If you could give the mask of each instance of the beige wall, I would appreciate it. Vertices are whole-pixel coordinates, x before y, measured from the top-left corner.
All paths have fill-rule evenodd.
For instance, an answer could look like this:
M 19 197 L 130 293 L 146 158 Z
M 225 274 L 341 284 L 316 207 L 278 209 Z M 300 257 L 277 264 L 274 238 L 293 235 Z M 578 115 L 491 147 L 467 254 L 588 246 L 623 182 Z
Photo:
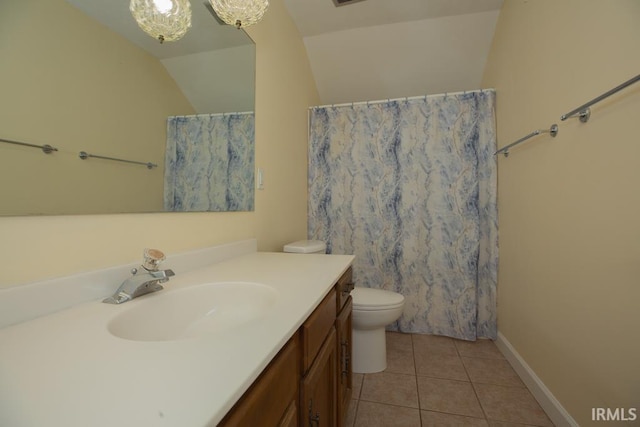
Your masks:
M 592 119 L 584 125 L 576 119 L 560 122 L 561 115 L 640 73 L 640 2 L 636 0 L 504 0 L 482 86 L 497 88 L 498 146 L 503 146 L 537 129 L 559 122 L 560 130 L 556 139 L 541 135 L 512 150 L 509 158 L 499 158 L 499 198 L 500 258 L 498 312 L 499 329 L 571 415 L 581 425 L 591 425 L 591 407 L 626 408 L 640 407 L 640 305 L 640 82 L 592 108 Z
M 2 63 L 0 70 L 0 137 L 37 144 L 50 144 L 60 150 L 48 156 L 35 149 L 0 143 L 0 215 L 29 213 L 46 214 L 74 213 L 150 212 L 162 210 L 164 149 L 166 137 L 166 116 L 195 113 L 193 109 L 159 61 L 115 33 L 100 25 L 63 0 L 27 0 L 0 2 L 0 56 Z M 152 170 L 129 164 L 92 160 L 80 161 L 77 154 L 82 151 L 105 156 L 155 163 L 160 166 Z
M 257 236 L 260 250 L 278 250 L 287 241 L 306 238 L 306 187 L 307 107 L 318 103 L 318 97 L 301 39 L 281 0 L 273 0 L 263 21 L 246 30 L 257 44 L 256 127 L 256 165 L 265 170 L 265 189 L 256 192 L 256 212 L 238 213 L 184 213 L 35 217 L 0 217 L 0 287 L 136 261 L 140 259 L 143 247 L 157 247 L 171 253 Z
M 259 250 L 281 250 L 285 243 L 307 237 L 307 186 L 308 106 L 319 105 L 319 98 L 301 37 L 285 9 L 283 0 L 271 1 L 265 21 L 246 29 L 257 45 L 256 107 L 256 130 L 258 137 L 256 152 L 256 166 L 263 169 L 265 190 L 256 190 L 256 204 L 258 211 L 256 218 L 256 234 Z

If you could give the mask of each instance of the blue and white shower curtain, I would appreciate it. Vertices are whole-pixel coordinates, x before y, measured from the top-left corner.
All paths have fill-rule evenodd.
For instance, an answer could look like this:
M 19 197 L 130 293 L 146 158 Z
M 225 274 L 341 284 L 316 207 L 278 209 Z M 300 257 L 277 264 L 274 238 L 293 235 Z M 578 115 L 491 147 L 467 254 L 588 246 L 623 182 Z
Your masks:
M 327 241 L 329 252 L 336 254 L 355 254 L 354 275 L 355 285 L 397 291 L 406 297 L 403 316 L 390 329 L 404 332 L 438 334 L 472 341 L 480 337 L 496 339 L 496 294 L 498 257 L 496 183 L 495 91 L 486 90 L 374 103 L 313 108 L 310 113 L 308 237 Z
M 249 113 L 213 114 L 205 114 L 190 116 L 172 116 L 167 119 L 167 141 L 165 159 L 164 207 L 166 211 L 254 211 L 254 113 Z

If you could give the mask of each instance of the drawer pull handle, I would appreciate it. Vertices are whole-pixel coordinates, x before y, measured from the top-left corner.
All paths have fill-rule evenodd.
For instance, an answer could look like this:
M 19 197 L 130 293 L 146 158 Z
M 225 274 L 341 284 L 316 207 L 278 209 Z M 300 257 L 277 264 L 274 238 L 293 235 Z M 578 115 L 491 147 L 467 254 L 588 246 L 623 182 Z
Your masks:
M 313 409 L 312 411 L 313 405 L 313 399 L 310 399 L 309 412 L 309 426 L 312 427 L 318 427 L 320 424 L 320 415 L 317 411 L 314 416 L 313 413 Z
M 353 282 L 349 282 L 351 283 L 346 283 L 343 287 L 341 292 L 345 295 L 349 294 L 354 289 L 355 285 Z
M 341 342 L 341 346 L 342 350 L 341 352 L 343 368 L 341 373 L 343 377 L 347 376 L 349 373 L 349 369 L 350 357 L 348 353 L 348 341 L 345 340 Z

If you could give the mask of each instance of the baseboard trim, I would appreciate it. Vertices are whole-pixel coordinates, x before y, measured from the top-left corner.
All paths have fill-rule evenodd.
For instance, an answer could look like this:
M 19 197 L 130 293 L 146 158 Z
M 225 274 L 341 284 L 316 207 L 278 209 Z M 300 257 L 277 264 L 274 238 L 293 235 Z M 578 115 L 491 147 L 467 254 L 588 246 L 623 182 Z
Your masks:
M 510 343 L 499 331 L 496 345 L 517 373 L 554 424 L 558 427 L 579 427 L 579 425 L 564 408 L 540 379 Z

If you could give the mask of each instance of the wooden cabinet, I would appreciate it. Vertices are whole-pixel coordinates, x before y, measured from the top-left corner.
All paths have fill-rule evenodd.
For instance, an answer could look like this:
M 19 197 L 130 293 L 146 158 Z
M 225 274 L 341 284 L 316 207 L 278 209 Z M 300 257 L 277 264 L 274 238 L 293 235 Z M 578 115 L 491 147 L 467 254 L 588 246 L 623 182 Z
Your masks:
M 352 379 L 351 356 L 352 358 L 352 300 L 350 293 L 354 287 L 352 276 L 352 268 L 350 267 L 341 277 L 336 284 L 337 300 L 337 316 L 335 325 L 337 334 L 338 372 L 337 406 L 338 412 L 338 427 L 342 426 L 347 414 L 351 398 L 353 384 Z
M 354 289 L 354 285 L 352 277 L 352 267 L 349 267 L 347 271 L 343 274 L 336 284 L 335 288 L 337 293 L 337 312 L 339 313 L 343 309 L 345 305 L 347 300 L 350 296 L 350 292 Z
M 297 398 L 296 401 L 292 402 L 286 412 L 282 419 L 278 425 L 278 427 L 294 427 L 298 426 L 298 419 L 297 402 Z
M 286 344 L 232 409 L 218 425 L 223 426 L 295 426 L 291 419 L 296 420 L 298 403 L 299 387 L 299 367 L 300 341 L 299 334 L 295 334 L 293 338 Z
M 351 362 L 352 352 L 352 299 L 349 297 L 336 320 L 338 362 L 337 410 L 338 412 L 338 427 L 342 426 L 346 417 L 351 398 L 353 385 Z
M 332 324 L 330 331 L 310 368 L 302 380 L 301 393 L 301 426 L 324 427 L 332 427 L 337 425 L 337 376 L 336 333 Z
M 329 333 L 334 326 L 336 318 L 336 290 L 333 288 L 304 323 L 301 328 L 303 347 L 303 374 L 309 370 L 319 351 L 326 339 Z
M 352 384 L 351 355 L 351 322 L 352 302 L 349 294 L 353 287 L 350 267 L 305 322 L 221 422 L 218 426 L 303 427 L 329 427 L 342 426 L 350 403 Z
M 303 356 L 303 383 L 301 387 L 301 426 L 342 426 L 346 417 L 352 393 L 352 371 L 351 367 L 352 341 L 352 300 L 350 293 L 353 287 L 351 266 L 340 278 L 333 289 L 304 324 L 302 328 L 302 339 L 305 352 Z M 321 351 L 315 352 L 318 347 L 322 346 Z

